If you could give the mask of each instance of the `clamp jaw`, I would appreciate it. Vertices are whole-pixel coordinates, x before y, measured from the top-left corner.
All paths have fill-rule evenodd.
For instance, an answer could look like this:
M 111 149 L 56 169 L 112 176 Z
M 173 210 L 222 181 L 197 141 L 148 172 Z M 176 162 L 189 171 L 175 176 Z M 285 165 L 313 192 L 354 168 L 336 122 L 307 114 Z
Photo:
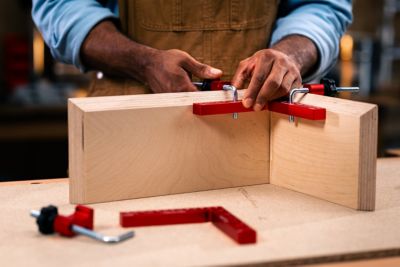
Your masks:
M 39 211 L 35 210 L 30 211 L 30 215 L 35 218 L 38 226 L 39 232 L 45 235 L 52 234 L 56 232 L 63 236 L 72 237 L 78 234 L 84 235 L 104 243 L 118 243 L 133 237 L 134 233 L 131 231 L 118 236 L 107 236 L 93 231 L 94 213 L 94 209 L 81 205 L 77 205 L 74 213 L 68 216 L 59 215 L 57 207 L 51 205 L 44 207 Z

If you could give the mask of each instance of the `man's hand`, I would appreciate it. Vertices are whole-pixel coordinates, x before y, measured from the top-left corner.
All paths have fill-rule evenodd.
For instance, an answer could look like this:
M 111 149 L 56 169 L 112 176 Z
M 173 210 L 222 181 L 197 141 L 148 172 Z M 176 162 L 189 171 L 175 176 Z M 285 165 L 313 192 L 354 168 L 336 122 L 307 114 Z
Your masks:
M 93 28 L 85 40 L 81 48 L 81 55 L 84 65 L 92 69 L 101 70 L 107 74 L 135 79 L 149 86 L 154 93 L 168 92 L 197 91 L 196 87 L 192 84 L 190 78 L 192 74 L 201 79 L 216 79 L 222 76 L 222 71 L 201 63 L 197 61 L 187 53 L 176 49 L 164 51 L 139 44 L 131 40 L 118 31 L 114 24 L 110 21 L 103 21 Z
M 232 84 L 238 88 L 242 87 L 246 81 L 250 81 L 249 85 L 243 96 L 243 105 L 248 108 L 253 107 L 254 110 L 259 111 L 266 105 L 268 101 L 287 95 L 292 88 L 300 87 L 302 83 L 301 75 L 308 73 L 318 60 L 318 54 L 317 49 L 312 41 L 305 37 L 292 35 L 285 38 L 269 49 L 260 50 L 250 57 L 241 61 L 235 74 L 232 80 Z
M 196 87 L 191 82 L 190 77 L 192 74 L 197 77 L 203 79 L 214 79 L 218 78 L 222 75 L 222 71 L 220 70 L 201 63 L 197 61 L 187 53 L 183 51 L 175 49 L 167 50 L 168 51 L 155 50 L 148 65 L 145 67 L 144 76 L 144 80 L 155 93 L 170 92 L 197 91 Z

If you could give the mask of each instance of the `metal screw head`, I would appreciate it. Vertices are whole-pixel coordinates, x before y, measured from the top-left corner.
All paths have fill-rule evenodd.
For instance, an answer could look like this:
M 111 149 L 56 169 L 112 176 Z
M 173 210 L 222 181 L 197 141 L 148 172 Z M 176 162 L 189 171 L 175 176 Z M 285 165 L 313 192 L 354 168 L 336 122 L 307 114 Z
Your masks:
M 237 88 L 235 86 L 231 85 L 223 85 L 223 90 L 226 90 L 233 91 L 233 101 L 238 101 L 238 95 Z M 238 119 L 238 113 L 233 113 L 233 119 Z

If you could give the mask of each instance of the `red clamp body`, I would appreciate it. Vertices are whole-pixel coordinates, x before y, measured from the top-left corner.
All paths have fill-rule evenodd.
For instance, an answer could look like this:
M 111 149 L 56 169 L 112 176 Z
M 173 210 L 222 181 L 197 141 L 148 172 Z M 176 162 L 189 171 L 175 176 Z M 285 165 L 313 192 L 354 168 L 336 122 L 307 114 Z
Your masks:
M 223 86 L 226 85 L 230 85 L 231 83 L 226 81 L 214 80 L 210 82 L 210 90 L 223 90 Z
M 230 85 L 231 83 L 227 81 L 222 81 L 219 79 L 212 79 L 214 80 L 208 79 L 206 79 L 201 82 L 192 82 L 197 86 L 198 86 L 201 91 L 208 91 L 213 90 L 211 91 L 218 90 L 223 90 L 223 86 L 226 85 Z
M 296 103 L 290 103 L 286 101 L 280 102 L 276 101 L 272 101 L 265 106 L 263 110 L 269 110 L 271 111 L 294 116 L 311 120 L 325 120 L 326 116 L 326 109 L 318 107 Z M 216 102 L 196 103 L 193 104 L 193 114 L 200 115 L 207 115 L 226 114 L 233 113 L 252 112 L 253 109 L 244 107 L 241 101 L 220 101 Z
M 209 222 L 208 213 L 208 208 L 190 208 L 186 209 L 179 209 L 157 210 L 148 211 L 126 212 L 120 212 L 120 222 L 121 226 L 126 227 L 165 225 L 193 223 Z
M 204 208 L 172 209 L 166 210 L 143 211 L 133 212 L 120 212 L 120 223 L 122 227 L 149 226 L 160 225 L 181 224 L 192 223 L 211 222 L 218 228 L 230 237 L 240 244 L 256 243 L 256 231 L 247 225 L 232 214 L 222 207 L 206 207 Z
M 309 89 L 309 93 L 320 95 L 327 95 L 326 92 L 325 85 L 323 84 L 304 84 L 303 87 Z
M 218 228 L 233 239 L 240 244 L 245 244 L 256 243 L 256 231 L 247 225 L 232 214 L 222 207 L 215 207 L 211 209 L 210 215 L 211 222 Z
M 54 231 L 59 233 L 64 236 L 72 237 L 72 236 L 76 235 L 71 229 L 73 224 L 92 230 L 93 230 L 94 215 L 94 211 L 90 208 L 82 205 L 77 205 L 74 213 L 68 216 L 59 215 L 55 217 L 54 224 Z

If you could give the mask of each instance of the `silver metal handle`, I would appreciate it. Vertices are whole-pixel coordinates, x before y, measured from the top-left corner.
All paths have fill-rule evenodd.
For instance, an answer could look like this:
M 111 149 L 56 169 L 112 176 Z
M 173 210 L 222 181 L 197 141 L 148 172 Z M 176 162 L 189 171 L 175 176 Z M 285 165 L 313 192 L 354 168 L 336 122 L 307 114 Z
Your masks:
M 336 91 L 339 92 L 359 92 L 359 87 L 336 87 Z
M 127 232 L 117 236 L 107 236 L 97 232 L 88 229 L 77 225 L 72 225 L 72 231 L 76 233 L 81 234 L 104 243 L 118 243 L 124 241 L 133 237 L 135 232 L 131 231 Z
M 295 88 L 290 91 L 289 98 L 289 103 L 294 103 L 294 96 L 298 93 L 308 93 L 309 91 L 309 89 L 307 88 Z M 294 116 L 290 115 L 289 118 L 289 122 L 294 122 Z

